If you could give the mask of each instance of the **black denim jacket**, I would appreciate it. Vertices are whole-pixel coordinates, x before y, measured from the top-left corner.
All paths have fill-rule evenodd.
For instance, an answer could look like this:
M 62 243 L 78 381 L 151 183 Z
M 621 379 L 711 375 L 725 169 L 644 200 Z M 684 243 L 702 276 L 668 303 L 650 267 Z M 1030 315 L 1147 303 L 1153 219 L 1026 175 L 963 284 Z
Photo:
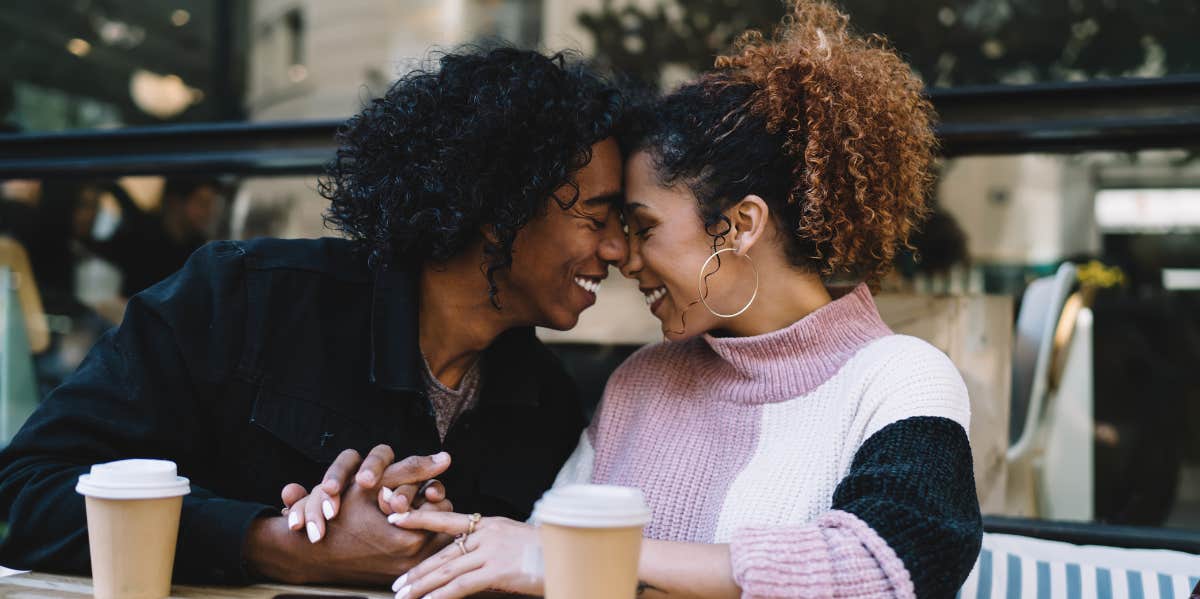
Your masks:
M 389 443 L 399 456 L 450 451 L 454 463 L 442 479 L 456 510 L 524 519 L 573 449 L 585 424 L 572 381 L 530 329 L 510 330 L 484 351 L 480 404 L 460 417 L 441 444 L 420 374 L 415 276 L 407 272 L 371 273 L 346 240 L 265 240 L 211 243 L 194 253 L 182 270 L 131 299 L 122 325 L 104 335 L 70 379 L 51 393 L 0 456 L 0 517 L 10 528 L 0 546 L 0 565 L 53 571 L 87 572 L 89 561 L 83 498 L 74 491 L 78 476 L 95 463 L 134 457 L 170 458 L 191 481 L 193 491 L 184 500 L 175 571 L 178 580 L 237 583 L 246 579 L 242 553 L 246 531 L 253 518 L 279 514 L 279 492 L 286 483 L 316 484 L 333 458 L 346 447 L 365 453 L 378 443 Z

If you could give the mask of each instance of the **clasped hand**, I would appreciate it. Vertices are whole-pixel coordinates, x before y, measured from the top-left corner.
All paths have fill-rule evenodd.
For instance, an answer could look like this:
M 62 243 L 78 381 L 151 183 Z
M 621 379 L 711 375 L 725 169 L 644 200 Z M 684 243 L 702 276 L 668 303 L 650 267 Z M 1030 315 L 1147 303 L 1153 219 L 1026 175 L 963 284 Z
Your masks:
M 454 512 L 443 485 L 435 479 L 450 466 L 450 455 L 411 456 L 397 462 L 390 446 L 378 445 L 364 458 L 351 449 L 341 453 L 310 493 L 298 484 L 288 484 L 281 493 L 290 530 L 304 535 L 328 554 L 327 567 L 341 571 L 334 579 L 362 581 L 392 581 L 396 597 L 452 599 L 486 591 L 540 596 L 543 586 L 540 574 L 525 573 L 524 562 L 537 549 L 537 536 L 532 526 L 503 518 L 480 518 Z

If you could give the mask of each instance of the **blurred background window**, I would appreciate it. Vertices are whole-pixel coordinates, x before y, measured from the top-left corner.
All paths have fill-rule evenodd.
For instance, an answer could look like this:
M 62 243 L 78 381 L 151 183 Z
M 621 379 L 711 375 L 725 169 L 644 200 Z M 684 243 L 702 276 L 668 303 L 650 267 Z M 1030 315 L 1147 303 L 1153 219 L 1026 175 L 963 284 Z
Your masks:
M 238 120 L 244 116 L 240 105 L 242 64 L 236 58 L 243 43 L 232 24 L 245 22 L 236 11 L 245 9 L 237 3 L 196 0 L 164 2 L 85 0 L 48 0 L 44 2 L 12 2 L 0 9 L 0 52 L 5 58 L 0 68 L 0 105 L 10 124 L 29 131 L 38 131 L 196 121 Z
M 1200 19 L 1200 5 L 1192 0 L 1065 0 L 1050 2 L 1039 0 L 912 0 L 904 2 L 881 2 L 874 0 L 844 0 L 840 2 L 857 30 L 885 35 L 932 87 L 1072 81 L 1123 76 L 1151 77 L 1200 71 L 1200 44 L 1196 43 L 1195 26 Z M 715 54 L 747 27 L 768 31 L 783 14 L 782 3 L 770 0 L 674 0 L 659 2 L 608 3 L 583 15 L 583 25 L 595 36 L 597 53 L 609 63 L 652 82 L 670 78 L 672 68 L 694 70 L 709 67 Z
M 669 86 L 706 67 L 737 33 L 749 27 L 767 30 L 783 15 L 782 2 L 771 0 L 407 0 L 386 3 L 362 0 L 48 0 L 7 3 L 0 10 L 0 114 L 9 127 L 37 131 L 171 123 L 331 117 L 349 116 L 363 98 L 377 93 L 431 47 L 499 37 L 522 47 L 579 48 L 599 62 L 654 85 Z M 1116 77 L 1156 77 L 1200 72 L 1200 45 L 1194 40 L 1200 5 L 1192 0 L 1061 0 L 914 0 L 904 3 L 849 0 L 842 3 L 858 29 L 885 34 L 932 87 L 1076 81 Z
M 365 0 L 45 0 L 7 3 L 0 10 L 0 114 L 10 127 L 33 131 L 175 123 L 349 116 L 362 98 L 374 94 L 431 47 L 498 37 L 523 47 L 579 48 L 604 64 L 653 84 L 672 84 L 711 64 L 714 56 L 745 28 L 769 29 L 783 13 L 779 0 L 406 0 L 385 3 Z M 904 3 L 851 0 L 842 3 L 858 29 L 885 34 L 932 87 L 1072 81 L 1126 76 L 1153 77 L 1200 72 L 1200 45 L 1194 40 L 1200 5 L 1192 0 L 912 0 Z

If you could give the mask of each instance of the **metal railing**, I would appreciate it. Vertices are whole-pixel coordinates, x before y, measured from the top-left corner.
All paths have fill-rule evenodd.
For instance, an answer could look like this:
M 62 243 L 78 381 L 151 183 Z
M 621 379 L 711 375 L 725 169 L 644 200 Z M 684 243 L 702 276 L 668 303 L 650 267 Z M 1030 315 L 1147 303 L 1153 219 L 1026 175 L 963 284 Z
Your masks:
M 1082 545 L 1100 545 L 1112 547 L 1146 549 L 1164 549 L 1196 554 L 1200 554 L 1200 532 L 1186 530 L 1155 527 L 1112 525 L 1100 523 L 1056 521 L 996 516 L 983 516 L 983 522 L 985 531 L 992 533 L 1010 534 Z
M 945 156 L 1182 147 L 1200 145 L 1200 76 L 1178 76 L 1158 79 L 1122 79 L 1022 86 L 985 86 L 932 90 L 930 95 L 941 118 L 937 131 Z M 341 120 L 317 120 L 296 122 L 224 123 L 137 127 L 113 130 L 0 135 L 0 178 L 198 173 L 249 175 L 279 175 L 317 173 L 334 152 L 333 136 Z

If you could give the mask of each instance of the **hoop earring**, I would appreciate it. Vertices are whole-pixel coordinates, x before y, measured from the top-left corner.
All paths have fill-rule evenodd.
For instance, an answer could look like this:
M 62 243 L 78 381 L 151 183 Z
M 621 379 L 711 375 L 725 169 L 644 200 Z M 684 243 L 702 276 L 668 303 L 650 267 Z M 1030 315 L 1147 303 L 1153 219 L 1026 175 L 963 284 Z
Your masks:
M 716 311 L 707 303 L 704 291 L 705 272 L 709 263 L 720 254 L 729 251 L 736 251 L 736 248 L 730 247 L 715 251 L 704 263 L 700 271 L 698 282 L 698 289 L 700 300 L 706 308 L 715 316 L 722 318 L 731 318 L 736 317 L 748 310 L 756 298 L 759 287 L 759 274 L 755 265 L 748 255 L 742 255 L 750 264 L 755 276 L 755 287 L 752 296 L 743 308 L 731 314 L 723 314 Z

